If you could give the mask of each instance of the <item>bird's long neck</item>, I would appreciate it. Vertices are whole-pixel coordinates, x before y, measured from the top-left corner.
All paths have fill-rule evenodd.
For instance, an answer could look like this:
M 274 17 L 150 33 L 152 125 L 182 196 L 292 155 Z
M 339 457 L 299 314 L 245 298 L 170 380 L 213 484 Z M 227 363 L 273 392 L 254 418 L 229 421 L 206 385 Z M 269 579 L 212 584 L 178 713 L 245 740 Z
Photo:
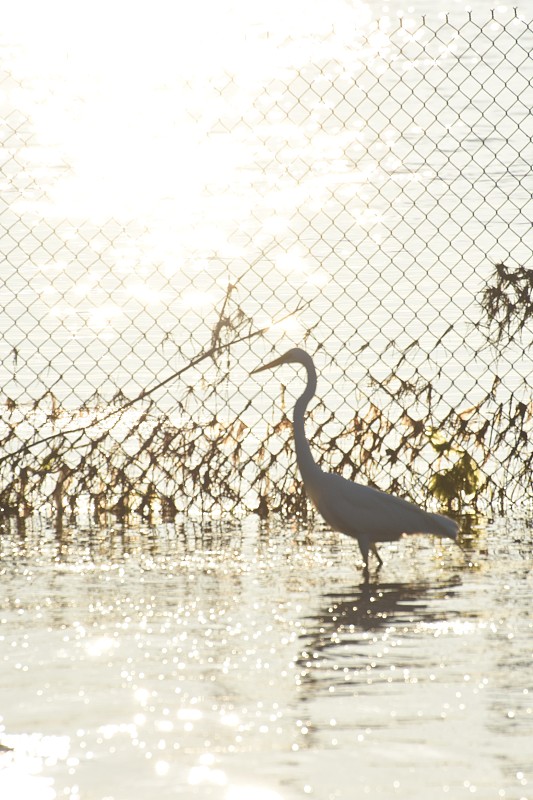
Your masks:
M 305 435 L 304 422 L 304 415 L 308 405 L 315 393 L 317 384 L 317 378 L 315 369 L 311 359 L 309 363 L 305 363 L 307 374 L 307 385 L 305 390 L 295 403 L 293 418 L 295 446 L 298 466 L 304 483 L 309 476 L 321 470 L 315 462 L 308 442 Z

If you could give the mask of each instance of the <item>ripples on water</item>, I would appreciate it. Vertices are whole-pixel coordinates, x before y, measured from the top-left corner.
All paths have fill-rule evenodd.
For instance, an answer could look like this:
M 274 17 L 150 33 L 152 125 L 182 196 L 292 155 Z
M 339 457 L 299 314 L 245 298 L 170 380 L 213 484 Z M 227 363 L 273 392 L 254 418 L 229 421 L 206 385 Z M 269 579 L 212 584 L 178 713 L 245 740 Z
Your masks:
M 463 543 L 465 551 L 423 536 L 382 548 L 386 566 L 363 584 L 356 544 L 321 530 L 308 532 L 292 527 L 262 527 L 253 519 L 240 526 L 161 526 L 157 530 L 65 529 L 59 539 L 51 528 L 1 531 L 0 685 L 0 798 L 43 800 L 144 800 L 148 797 L 259 800 L 386 798 L 531 798 L 533 717 L 531 527 L 509 522 L 483 525 Z

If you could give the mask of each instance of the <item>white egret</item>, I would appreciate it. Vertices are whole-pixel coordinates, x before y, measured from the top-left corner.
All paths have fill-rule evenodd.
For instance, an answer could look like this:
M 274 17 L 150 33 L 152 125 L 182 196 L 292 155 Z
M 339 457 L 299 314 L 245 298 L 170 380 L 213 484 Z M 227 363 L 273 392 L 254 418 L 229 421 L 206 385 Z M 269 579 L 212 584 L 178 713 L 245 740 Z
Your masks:
M 404 534 L 427 533 L 455 539 L 459 531 L 459 526 L 455 521 L 443 515 L 424 511 L 406 500 L 381 491 L 349 480 L 340 475 L 324 472 L 314 460 L 304 429 L 304 413 L 316 390 L 317 378 L 313 360 L 309 354 L 300 348 L 293 348 L 280 357 L 253 370 L 252 374 L 288 363 L 302 364 L 307 370 L 307 387 L 294 406 L 293 426 L 297 462 L 307 495 L 331 528 L 357 539 L 365 565 L 368 571 L 369 550 L 373 553 L 381 566 L 383 562 L 376 549 L 376 543 L 397 540 Z

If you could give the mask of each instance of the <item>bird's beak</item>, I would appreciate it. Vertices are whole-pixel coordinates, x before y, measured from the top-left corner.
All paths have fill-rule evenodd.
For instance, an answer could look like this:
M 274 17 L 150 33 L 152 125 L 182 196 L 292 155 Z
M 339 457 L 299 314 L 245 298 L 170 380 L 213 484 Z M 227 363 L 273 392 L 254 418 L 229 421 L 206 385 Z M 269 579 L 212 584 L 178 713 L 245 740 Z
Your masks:
M 268 363 L 260 366 L 256 369 L 252 370 L 250 374 L 254 374 L 263 371 L 277 366 L 283 363 L 283 357 L 279 357 Z

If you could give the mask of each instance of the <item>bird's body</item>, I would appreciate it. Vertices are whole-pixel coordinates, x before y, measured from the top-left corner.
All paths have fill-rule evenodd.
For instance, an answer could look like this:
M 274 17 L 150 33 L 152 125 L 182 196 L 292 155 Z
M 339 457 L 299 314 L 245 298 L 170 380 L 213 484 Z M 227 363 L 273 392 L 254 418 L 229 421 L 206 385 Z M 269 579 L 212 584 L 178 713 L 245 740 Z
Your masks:
M 369 551 L 373 551 L 381 565 L 381 559 L 375 547 L 376 543 L 397 540 L 402 534 L 419 533 L 429 533 L 443 537 L 456 538 L 459 528 L 456 522 L 445 516 L 425 511 L 403 499 L 368 486 L 351 481 L 338 474 L 324 472 L 314 459 L 304 432 L 304 416 L 308 403 L 315 394 L 317 380 L 313 359 L 301 348 L 293 348 L 279 358 L 255 370 L 257 372 L 286 363 L 297 363 L 306 366 L 308 380 L 306 389 L 296 402 L 293 421 L 296 453 L 299 470 L 308 496 L 324 519 L 333 529 L 357 539 L 366 566 L 367 568 Z

